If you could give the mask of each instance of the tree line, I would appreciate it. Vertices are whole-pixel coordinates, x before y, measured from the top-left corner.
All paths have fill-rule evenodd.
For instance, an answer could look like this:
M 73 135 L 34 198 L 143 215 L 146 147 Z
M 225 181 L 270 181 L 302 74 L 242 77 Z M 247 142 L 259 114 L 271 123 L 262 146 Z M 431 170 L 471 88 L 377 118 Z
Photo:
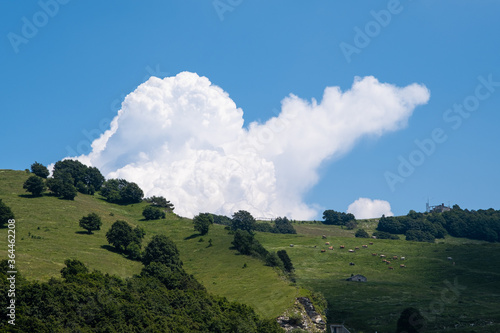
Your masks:
M 412 210 L 405 216 L 395 217 L 387 217 L 383 216 L 379 221 L 377 228 L 378 231 L 393 234 L 405 234 L 406 240 L 415 241 L 421 241 L 434 242 L 436 238 L 443 238 L 448 234 L 452 236 L 492 242 L 500 242 L 500 211 L 491 208 L 486 210 L 475 210 L 461 209 L 458 205 L 454 205 L 450 211 L 446 211 L 442 213 L 435 212 L 429 213 L 418 213 Z
M 286 217 L 278 217 L 270 222 L 259 222 L 255 221 L 254 227 L 253 227 L 255 231 L 272 233 L 285 234 L 295 234 L 297 233 L 290 220 Z M 223 215 L 211 214 L 213 219 L 213 223 L 221 225 L 230 226 L 233 224 L 234 216 L 231 218 Z
M 153 220 L 167 217 L 165 212 L 173 212 L 174 206 L 172 203 L 161 196 L 153 196 L 149 198 L 144 198 L 144 192 L 136 183 L 128 181 L 124 179 L 110 179 L 106 180 L 97 167 L 89 167 L 76 160 L 68 160 L 70 159 L 56 162 L 53 169 L 52 177 L 49 177 L 50 173 L 47 167 L 42 164 L 35 161 L 31 166 L 31 171 L 32 175 L 24 182 L 23 187 L 27 192 L 31 192 L 34 197 L 41 196 L 48 189 L 52 195 L 68 200 L 74 200 L 78 193 L 90 195 L 98 193 L 102 196 L 109 202 L 124 205 L 138 203 L 144 201 L 148 202 L 150 206 L 145 207 L 143 213 L 145 220 Z
M 351 230 L 357 227 L 357 222 L 354 215 L 350 213 L 339 212 L 334 210 L 325 210 L 323 213 L 323 220 L 324 218 L 323 224 L 330 225 L 338 225 L 342 227 L 342 228 L 346 227 L 346 229 Z

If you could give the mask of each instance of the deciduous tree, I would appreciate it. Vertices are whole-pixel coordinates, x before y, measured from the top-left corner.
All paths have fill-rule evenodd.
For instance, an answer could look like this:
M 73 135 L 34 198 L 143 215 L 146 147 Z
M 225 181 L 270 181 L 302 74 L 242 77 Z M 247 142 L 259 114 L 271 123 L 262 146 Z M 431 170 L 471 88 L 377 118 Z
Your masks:
M 31 172 L 40 177 L 46 179 L 49 175 L 50 174 L 48 169 L 42 164 L 35 161 L 31 166 Z
M 106 238 L 110 244 L 118 250 L 122 252 L 127 252 L 130 244 L 135 243 L 140 246 L 140 245 L 145 234 L 141 228 L 137 227 L 134 230 L 126 221 L 116 220 L 106 234 Z
M 82 228 L 87 230 L 89 234 L 92 234 L 92 231 L 99 230 L 102 224 L 101 218 L 95 213 L 90 213 L 90 214 L 81 218 L 79 222 L 79 226 Z
M 175 243 L 171 239 L 164 235 L 155 235 L 145 249 L 144 254 L 142 258 L 142 262 L 144 265 L 148 265 L 152 262 L 157 262 L 162 263 L 170 267 L 182 267 L 182 262 L 180 259 L 179 252 Z
M 251 232 L 256 229 L 256 222 L 254 218 L 248 211 L 241 210 L 239 211 L 234 213 L 232 217 L 232 222 L 231 226 L 232 230 L 244 230 L 250 232 Z
M 213 219 L 212 214 L 208 213 L 201 213 L 193 218 L 194 228 L 197 231 L 202 235 L 206 235 L 208 232 L 210 227 L 213 223 Z
M 23 185 L 23 187 L 26 191 L 31 192 L 33 196 L 40 196 L 47 188 L 44 181 L 41 177 L 34 175 L 32 175 L 27 179 Z
M 165 218 L 165 212 L 164 212 L 160 209 L 157 207 L 150 206 L 146 206 L 143 210 L 142 214 L 146 220 L 156 220 L 161 218 Z

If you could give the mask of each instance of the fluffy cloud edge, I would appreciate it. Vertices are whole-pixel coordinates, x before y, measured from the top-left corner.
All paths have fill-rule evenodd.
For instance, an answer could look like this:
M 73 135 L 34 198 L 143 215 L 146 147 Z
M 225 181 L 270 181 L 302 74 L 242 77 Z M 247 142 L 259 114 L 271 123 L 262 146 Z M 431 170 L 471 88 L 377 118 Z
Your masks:
M 394 215 L 391 210 L 391 206 L 389 202 L 384 200 L 366 198 L 360 197 L 348 206 L 347 213 L 351 213 L 358 219 L 380 218 L 383 215 L 388 216 L 392 216 Z
M 163 79 L 152 77 L 127 96 L 108 130 L 92 143 L 93 152 L 75 158 L 86 164 L 100 168 L 107 178 L 123 178 L 138 183 L 147 195 L 163 195 L 175 201 L 177 213 L 188 217 L 204 211 L 228 215 L 239 209 L 245 209 L 257 216 L 286 216 L 297 219 L 312 219 L 318 212 L 314 204 L 304 203 L 304 193 L 316 185 L 319 179 L 317 172 L 319 165 L 349 151 L 361 137 L 368 135 L 380 136 L 406 127 L 408 119 L 418 105 L 426 104 L 431 94 L 425 86 L 414 83 L 405 87 L 380 82 L 372 76 L 356 77 L 351 88 L 343 91 L 338 87 L 326 87 L 322 101 L 308 101 L 294 95 L 283 98 L 280 114 L 260 124 L 253 121 L 248 129 L 243 127 L 243 112 L 223 89 L 211 83 L 208 78 L 187 72 Z

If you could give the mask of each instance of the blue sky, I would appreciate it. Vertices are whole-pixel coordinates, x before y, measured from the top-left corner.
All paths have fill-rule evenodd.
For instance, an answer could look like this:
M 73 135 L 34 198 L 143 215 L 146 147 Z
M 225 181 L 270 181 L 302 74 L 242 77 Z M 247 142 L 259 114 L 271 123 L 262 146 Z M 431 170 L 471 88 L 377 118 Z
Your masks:
M 319 181 L 303 195 L 303 202 L 318 208 L 318 220 L 324 208 L 346 211 L 349 205 L 361 197 L 388 201 L 394 214 L 405 214 L 411 209 L 423 212 L 428 196 L 432 204 L 448 203 L 471 209 L 490 208 L 499 209 L 500 124 L 500 26 L 498 1 L 369 1 L 347 2 L 313 1 L 309 2 L 225 0 L 215 1 L 106 1 L 44 1 L 1 2 L 0 85 L 1 133 L 0 168 L 23 170 L 36 160 L 47 165 L 65 157 L 90 153 L 89 143 L 108 128 L 124 97 L 153 75 L 161 78 L 188 71 L 207 77 L 212 83 L 222 88 L 243 112 L 246 126 L 255 121 L 262 123 L 278 114 L 282 100 L 292 93 L 305 100 L 321 100 L 326 86 L 338 86 L 344 91 L 350 89 L 356 76 L 373 76 L 382 82 L 402 87 L 415 83 L 426 86 L 430 93 L 429 103 L 416 107 L 405 128 L 376 137 L 366 136 L 342 156 L 323 161 L 319 170 Z M 410 171 L 400 168 L 401 159 L 414 162 Z M 415 142 L 433 141 L 434 147 L 419 148 Z M 462 113 L 454 112 L 456 105 L 466 108 Z M 432 133 L 440 130 L 437 143 Z

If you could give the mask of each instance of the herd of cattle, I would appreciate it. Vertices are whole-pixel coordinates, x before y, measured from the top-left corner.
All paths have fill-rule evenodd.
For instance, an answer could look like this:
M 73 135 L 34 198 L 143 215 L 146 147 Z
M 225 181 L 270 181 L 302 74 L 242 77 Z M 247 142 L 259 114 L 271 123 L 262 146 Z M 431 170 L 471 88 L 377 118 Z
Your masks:
M 388 269 L 393 270 L 394 268 L 393 266 L 389 266 L 391 265 L 391 261 L 386 259 L 386 255 L 382 254 L 375 253 L 371 253 L 373 257 L 378 257 L 382 258 L 382 263 L 384 263 L 388 265 Z M 395 255 L 393 256 L 392 256 L 391 260 L 395 261 L 396 260 L 403 260 L 407 259 L 403 256 L 399 256 Z M 331 242 L 326 242 L 324 246 L 328 246 L 328 250 L 333 250 L 333 246 L 329 243 Z M 356 247 L 353 249 L 348 249 L 348 252 L 353 253 L 357 250 L 361 249 L 359 248 L 361 247 Z M 402 268 L 406 268 L 406 264 L 400 264 L 399 267 Z M 345 249 L 345 245 L 340 245 L 340 249 Z M 368 248 L 368 245 L 362 245 L 362 248 Z M 356 263 L 350 262 L 349 265 L 354 266 L 355 264 Z M 326 252 L 326 249 L 321 249 L 322 253 Z M 321 237 L 326 240 L 326 238 L 325 234 Z M 369 245 L 373 245 L 374 243 L 369 241 Z

